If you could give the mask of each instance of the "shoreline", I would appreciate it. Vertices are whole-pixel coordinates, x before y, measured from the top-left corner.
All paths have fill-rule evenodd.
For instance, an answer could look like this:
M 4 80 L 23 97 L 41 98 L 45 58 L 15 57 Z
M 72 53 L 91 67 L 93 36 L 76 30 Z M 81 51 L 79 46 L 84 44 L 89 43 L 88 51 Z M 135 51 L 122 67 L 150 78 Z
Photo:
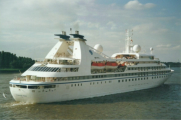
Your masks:
M 171 66 L 169 67 L 181 67 L 181 63 L 177 63 L 167 62 L 161 62 L 164 63 L 167 67 Z
M 20 73 L 21 72 L 22 73 L 28 69 L 0 69 L 0 73 Z

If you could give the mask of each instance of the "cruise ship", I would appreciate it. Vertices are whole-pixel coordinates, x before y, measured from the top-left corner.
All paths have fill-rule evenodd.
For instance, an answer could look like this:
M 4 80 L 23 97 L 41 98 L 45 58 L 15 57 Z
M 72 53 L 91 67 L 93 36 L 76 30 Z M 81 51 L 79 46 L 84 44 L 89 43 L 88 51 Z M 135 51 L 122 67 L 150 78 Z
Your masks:
M 133 41 L 130 35 L 130 31 L 128 29 L 126 33 L 125 46 L 125 51 L 122 53 L 115 53 L 110 57 L 104 54 L 102 45 L 97 44 L 93 47 L 86 44 L 87 39 L 84 39 L 84 36 L 79 34 L 79 31 L 75 31 L 75 34 L 66 35 L 66 31 L 62 31 L 62 34 L 55 34 L 58 38 L 58 42 L 49 52 L 45 58 L 42 62 L 37 62 L 22 74 L 20 78 L 14 77 L 10 82 L 10 90 L 13 97 L 16 101 L 24 102 L 29 103 L 45 103 L 66 101 L 71 100 L 88 98 L 108 95 L 112 94 L 121 93 L 145 89 L 156 87 L 163 84 L 171 75 L 174 71 L 167 67 L 165 64 L 161 63 L 159 59 L 154 57 L 151 53 L 147 54 L 141 53 L 141 45 L 133 45 Z M 153 48 L 150 48 L 152 53 Z

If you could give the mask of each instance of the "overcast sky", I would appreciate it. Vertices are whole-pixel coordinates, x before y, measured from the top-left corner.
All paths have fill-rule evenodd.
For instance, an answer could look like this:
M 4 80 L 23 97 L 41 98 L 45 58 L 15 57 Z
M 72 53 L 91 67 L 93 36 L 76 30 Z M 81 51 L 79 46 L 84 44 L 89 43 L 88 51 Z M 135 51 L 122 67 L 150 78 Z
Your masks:
M 110 56 L 114 53 L 123 51 L 125 46 L 125 29 L 133 29 L 133 43 L 141 45 L 142 51 L 150 54 L 149 48 L 153 46 L 153 54 L 161 59 L 161 61 L 171 61 L 176 62 L 181 61 L 181 0 L 109 0 L 0 0 L 0 51 L 12 52 L 19 56 L 32 57 L 30 58 L 37 59 L 44 58 L 51 49 L 58 41 L 54 35 L 61 32 L 63 30 L 70 34 L 70 27 L 74 31 L 79 29 L 80 34 L 84 35 L 88 45 L 93 46 L 98 43 L 102 45 L 104 53 Z

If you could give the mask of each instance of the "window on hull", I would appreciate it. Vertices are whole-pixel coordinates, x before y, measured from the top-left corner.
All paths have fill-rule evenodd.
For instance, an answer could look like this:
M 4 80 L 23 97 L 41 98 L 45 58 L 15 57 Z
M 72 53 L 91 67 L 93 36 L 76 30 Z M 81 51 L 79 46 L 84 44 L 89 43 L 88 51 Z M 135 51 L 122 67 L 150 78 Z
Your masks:
M 55 85 L 46 85 L 44 86 L 28 86 L 28 89 L 44 89 L 55 88 L 57 86 Z
M 26 90 L 27 86 L 25 85 L 14 85 L 13 83 L 12 87 L 21 88 L 25 88 Z
M 46 86 L 42 86 L 45 88 L 43 89 L 54 88 L 57 86 L 55 85 L 50 85 Z
M 40 86 L 28 86 L 28 89 L 40 89 Z

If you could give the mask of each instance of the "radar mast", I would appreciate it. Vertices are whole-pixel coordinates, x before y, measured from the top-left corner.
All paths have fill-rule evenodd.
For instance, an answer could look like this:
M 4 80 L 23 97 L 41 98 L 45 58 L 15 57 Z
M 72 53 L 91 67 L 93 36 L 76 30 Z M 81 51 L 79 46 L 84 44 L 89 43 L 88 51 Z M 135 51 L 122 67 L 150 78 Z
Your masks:
M 129 29 L 127 30 L 126 31 L 125 47 L 125 51 L 126 53 L 130 53 L 133 52 L 133 39 L 132 41 L 133 30 L 131 31 Z M 131 32 L 131 36 L 130 33 L 130 31 Z

